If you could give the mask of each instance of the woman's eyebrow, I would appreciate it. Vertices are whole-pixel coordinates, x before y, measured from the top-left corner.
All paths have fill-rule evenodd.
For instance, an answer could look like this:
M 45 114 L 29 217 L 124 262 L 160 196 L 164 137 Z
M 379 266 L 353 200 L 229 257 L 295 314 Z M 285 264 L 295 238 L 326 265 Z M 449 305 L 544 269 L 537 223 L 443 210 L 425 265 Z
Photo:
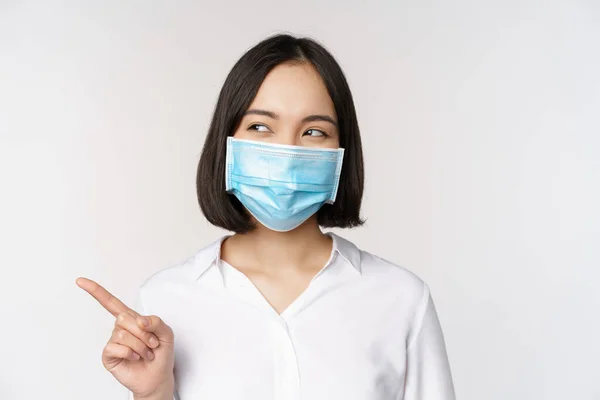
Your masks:
M 249 109 L 244 113 L 244 117 L 246 115 L 259 115 L 268 117 L 272 119 L 279 119 L 279 116 L 273 112 L 265 110 L 259 109 Z
M 328 122 L 332 124 L 338 128 L 338 123 L 331 117 L 327 115 L 321 115 L 315 114 L 317 115 L 310 115 L 303 118 L 302 122 L 306 122 L 321 121 Z M 260 109 L 248 109 L 243 115 L 259 115 L 268 117 L 276 120 L 280 117 L 275 113 L 271 111 Z
M 310 115 L 304 118 L 303 118 L 302 122 L 306 122 L 321 121 L 328 122 L 332 124 L 336 127 L 338 127 L 337 123 L 334 119 L 327 115 Z

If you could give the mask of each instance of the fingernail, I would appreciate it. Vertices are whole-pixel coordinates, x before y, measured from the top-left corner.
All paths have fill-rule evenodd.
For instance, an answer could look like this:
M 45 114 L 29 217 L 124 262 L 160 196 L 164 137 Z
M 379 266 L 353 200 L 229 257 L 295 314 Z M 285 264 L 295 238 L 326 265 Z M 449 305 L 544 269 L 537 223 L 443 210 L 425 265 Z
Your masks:
M 153 352 L 149 351 L 148 352 L 148 358 L 149 360 L 153 360 L 154 359 L 154 355 Z
M 150 345 L 153 347 L 157 347 L 159 343 L 157 339 L 155 338 L 157 337 L 151 336 L 149 340 Z
M 146 327 L 150 325 L 150 322 L 148 318 L 146 317 L 141 317 L 140 320 L 141 324 Z
M 133 353 L 133 359 L 135 360 L 139 360 L 140 358 L 139 354 L 135 353 Z

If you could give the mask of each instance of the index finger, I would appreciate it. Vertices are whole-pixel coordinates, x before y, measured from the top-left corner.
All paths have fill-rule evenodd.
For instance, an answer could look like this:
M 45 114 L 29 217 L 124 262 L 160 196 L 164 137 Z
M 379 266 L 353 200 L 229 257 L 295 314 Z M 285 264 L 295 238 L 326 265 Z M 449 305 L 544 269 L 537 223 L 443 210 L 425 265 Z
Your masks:
M 99 284 L 92 280 L 81 277 L 76 280 L 76 284 L 81 288 L 87 292 L 93 297 L 108 311 L 115 317 L 120 313 L 127 312 L 137 314 Z

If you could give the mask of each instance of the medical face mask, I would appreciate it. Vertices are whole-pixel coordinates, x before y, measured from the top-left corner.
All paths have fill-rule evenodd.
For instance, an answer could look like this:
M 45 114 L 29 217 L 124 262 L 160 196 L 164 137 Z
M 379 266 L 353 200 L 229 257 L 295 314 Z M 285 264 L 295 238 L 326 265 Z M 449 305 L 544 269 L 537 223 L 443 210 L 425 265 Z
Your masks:
M 228 136 L 226 159 L 226 191 L 236 196 L 248 211 L 263 225 L 272 230 L 279 231 L 289 231 L 299 226 L 315 213 L 326 203 L 333 204 L 336 198 L 341 172 L 344 149 L 329 149 L 271 144 L 258 141 L 237 139 Z

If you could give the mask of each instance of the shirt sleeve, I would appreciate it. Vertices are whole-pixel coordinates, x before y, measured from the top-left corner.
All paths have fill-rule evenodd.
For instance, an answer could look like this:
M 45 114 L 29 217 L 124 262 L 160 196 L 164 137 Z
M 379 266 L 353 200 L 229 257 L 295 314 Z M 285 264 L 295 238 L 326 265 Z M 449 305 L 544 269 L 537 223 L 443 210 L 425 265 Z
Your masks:
M 407 360 L 404 395 L 403 400 L 455 400 L 455 395 L 447 353 L 440 323 L 428 286 L 424 284 L 423 300 L 415 318 L 415 332 L 407 347 Z

